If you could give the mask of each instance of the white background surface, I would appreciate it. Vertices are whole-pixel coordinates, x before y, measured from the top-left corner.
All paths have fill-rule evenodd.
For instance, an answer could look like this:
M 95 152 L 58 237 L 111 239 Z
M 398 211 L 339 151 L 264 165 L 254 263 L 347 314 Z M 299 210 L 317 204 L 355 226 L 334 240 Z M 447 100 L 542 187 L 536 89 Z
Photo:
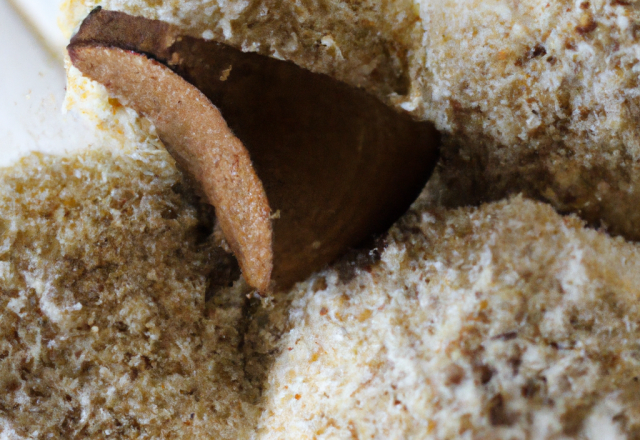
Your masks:
M 67 43 L 60 29 L 57 24 L 58 16 L 60 12 L 60 4 L 63 0 L 9 0 L 16 10 L 20 12 L 21 16 L 29 25 L 33 29 L 37 32 L 40 37 L 41 42 L 51 51 L 60 57 Z M 0 0 L 5 2 L 8 0 Z
M 21 16 L 8 0 L 0 0 L 0 38 L 4 44 L 0 45 L 0 136 L 0 166 L 7 166 L 29 151 L 40 151 L 48 153 L 62 153 L 84 147 L 93 140 L 90 132 L 74 114 L 63 114 L 62 109 L 65 87 L 65 77 L 62 59 L 63 39 L 57 27 L 58 0 L 19 0 Z M 30 10 L 38 10 L 39 14 L 31 15 Z M 31 23 L 27 24 L 26 16 Z

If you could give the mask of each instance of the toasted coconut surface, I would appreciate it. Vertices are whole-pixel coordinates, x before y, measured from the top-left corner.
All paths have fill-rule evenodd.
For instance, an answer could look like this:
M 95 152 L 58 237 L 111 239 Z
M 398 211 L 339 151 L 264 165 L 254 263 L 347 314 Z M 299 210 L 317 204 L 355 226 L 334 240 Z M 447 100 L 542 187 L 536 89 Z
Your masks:
M 586 228 L 577 218 L 560 216 L 548 205 L 517 198 L 473 208 L 451 209 L 420 204 L 400 221 L 377 250 L 343 262 L 286 292 L 243 308 L 252 317 L 243 328 L 243 372 L 255 396 L 263 390 L 256 438 L 337 438 L 604 439 L 636 439 L 640 434 L 638 345 L 640 251 L 638 246 Z M 432 120 L 451 135 L 427 200 L 452 205 L 476 202 L 521 190 L 550 201 L 556 208 L 576 211 L 594 223 L 602 220 L 628 237 L 638 237 L 637 128 L 637 40 L 638 3 L 630 1 L 514 1 L 507 0 L 255 2 L 186 2 L 176 10 L 167 2 L 108 0 L 103 5 L 179 25 L 194 37 L 217 38 L 248 50 L 271 54 L 367 87 L 390 101 Z M 73 29 L 97 2 L 73 1 L 68 3 Z M 19 368 L 23 359 L 40 356 L 27 345 L 2 368 Z M 14 335 L 14 310 L 4 308 L 7 335 Z M 4 280 L 24 272 L 5 265 Z M 49 398 L 35 395 L 21 410 Z M 11 409 L 2 429 L 12 430 Z M 253 428 L 256 418 L 247 417 L 243 426 Z M 7 396 L 21 389 L 10 383 Z M 50 426 L 61 420 L 49 412 Z M 21 378 L 30 387 L 33 376 Z
M 260 439 L 345 439 L 358 438 L 390 439 L 634 439 L 640 431 L 640 366 L 637 341 L 640 336 L 640 247 L 589 229 L 575 217 L 560 217 L 550 206 L 518 198 L 473 209 L 446 210 L 418 206 L 393 227 L 375 255 L 366 255 L 314 276 L 290 292 L 289 331 L 283 336 L 268 380 L 259 427 Z
M 0 434 L 9 438 L 232 438 L 419 438 L 572 439 L 635 438 L 640 429 L 638 347 L 640 247 L 586 228 L 577 218 L 559 216 L 549 206 L 519 198 L 475 208 L 453 210 L 417 204 L 373 250 L 345 260 L 287 292 L 276 293 L 270 298 L 245 300 L 249 288 L 227 286 L 232 278 L 217 270 L 227 259 L 208 239 L 207 215 L 190 198 L 191 192 L 166 152 L 159 149 L 122 153 L 93 152 L 70 158 L 30 157 L 9 170 L 0 170 Z M 207 293 L 207 284 L 228 283 Z
M 0 169 L 0 437 L 11 439 L 53 439 L 213 438 L 232 439 L 245 438 L 255 415 L 240 353 L 243 300 L 247 290 L 219 290 L 214 300 L 205 304 L 210 277 L 227 287 L 235 278 L 221 271 L 234 260 L 207 238 L 212 223 L 209 213 L 196 203 L 185 181 L 164 149 L 151 149 L 120 154 L 96 150 L 65 158 L 31 155 L 9 169 Z

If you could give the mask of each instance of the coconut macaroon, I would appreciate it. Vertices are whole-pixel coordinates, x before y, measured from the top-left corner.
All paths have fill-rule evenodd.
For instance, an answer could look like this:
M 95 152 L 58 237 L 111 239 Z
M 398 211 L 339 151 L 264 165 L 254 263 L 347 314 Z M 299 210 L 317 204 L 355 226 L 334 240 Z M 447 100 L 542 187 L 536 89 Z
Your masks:
M 270 372 L 259 429 L 259 439 L 359 438 L 507 439 L 612 439 L 637 438 L 640 428 L 640 305 L 640 248 L 585 228 L 576 217 L 560 217 L 549 206 L 518 198 L 471 210 L 416 209 L 391 229 L 378 262 L 367 261 L 349 275 L 338 267 L 316 275 L 291 292 L 290 331 L 281 339 L 281 350 Z
M 208 237 L 209 213 L 201 212 L 166 151 L 152 150 L 115 154 L 101 149 L 63 158 L 30 155 L 11 168 L 0 170 L 0 439 L 42 438 L 65 439 L 144 438 L 246 438 L 258 414 L 252 403 L 254 398 L 243 374 L 243 359 L 238 349 L 242 339 L 242 285 L 229 289 L 226 284 L 240 275 L 228 257 Z M 215 298 L 205 304 L 206 293 L 217 291 Z
M 640 173 L 637 163 L 640 152 L 640 131 L 635 121 L 640 117 L 637 66 L 639 62 L 637 24 L 640 20 L 640 10 L 636 2 L 609 0 L 530 0 L 515 2 L 508 0 L 409 0 L 349 2 L 324 0 L 316 2 L 244 1 L 183 2 L 178 6 L 166 1 L 118 0 L 68 0 L 64 6 L 63 25 L 70 35 L 95 5 L 176 24 L 188 35 L 225 42 L 246 51 L 254 51 L 291 61 L 311 70 L 326 73 L 351 85 L 363 87 L 388 103 L 411 113 L 417 118 L 433 120 L 438 128 L 452 137 L 443 150 L 441 202 L 451 205 L 496 199 L 516 190 L 551 202 L 557 209 L 579 213 L 587 220 L 634 239 L 640 237 L 640 215 L 634 208 L 640 201 Z

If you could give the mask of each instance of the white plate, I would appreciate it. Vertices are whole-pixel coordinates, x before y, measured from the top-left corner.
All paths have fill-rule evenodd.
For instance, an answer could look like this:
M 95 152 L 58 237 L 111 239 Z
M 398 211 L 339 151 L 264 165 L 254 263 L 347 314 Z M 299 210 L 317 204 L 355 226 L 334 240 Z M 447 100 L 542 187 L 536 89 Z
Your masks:
M 29 21 L 35 25 L 39 19 L 43 24 L 49 20 L 48 25 L 41 24 L 36 27 L 28 23 L 7 0 L 0 0 L 0 38 L 3 43 L 0 47 L 0 58 L 2 65 L 0 72 L 0 166 L 7 166 L 30 151 L 39 151 L 49 153 L 63 153 L 87 146 L 93 139 L 90 130 L 73 114 L 63 114 L 62 109 L 65 87 L 65 75 L 61 56 L 56 58 L 51 51 L 45 48 L 44 40 L 48 41 L 47 47 L 62 49 L 63 44 L 61 32 L 57 38 L 52 29 L 56 26 L 57 10 L 57 0 L 20 0 L 24 4 L 31 2 L 32 7 L 37 10 L 35 2 L 42 2 L 43 8 L 40 12 L 40 17 L 29 15 Z M 45 1 L 50 5 L 49 11 L 44 7 Z M 43 37 L 37 36 L 34 32 L 41 32 Z M 22 13 L 31 14 L 26 8 Z
M 27 22 L 28 26 L 36 32 L 45 46 L 57 56 L 61 56 L 67 43 L 57 23 L 60 10 L 60 6 L 61 0 L 9 0 L 25 21 Z

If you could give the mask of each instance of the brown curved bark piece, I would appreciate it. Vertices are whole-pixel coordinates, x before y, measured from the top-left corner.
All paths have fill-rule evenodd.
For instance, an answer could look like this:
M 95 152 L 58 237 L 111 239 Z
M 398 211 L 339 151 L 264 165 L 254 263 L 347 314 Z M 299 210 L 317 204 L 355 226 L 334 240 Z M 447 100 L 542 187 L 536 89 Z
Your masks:
M 272 234 L 269 205 L 262 184 L 254 171 L 249 155 L 241 142 L 231 131 L 217 108 L 200 91 L 162 64 L 138 53 L 113 47 L 79 44 L 68 48 L 73 65 L 90 78 L 105 85 L 111 94 L 152 121 L 159 135 L 176 160 L 200 185 L 209 202 L 214 206 L 223 232 L 238 261 L 248 284 L 262 292 L 266 292 L 269 286 L 272 268 Z
M 431 123 L 412 120 L 408 115 L 393 110 L 371 95 L 326 76 L 308 71 L 291 63 L 252 53 L 246 53 L 224 44 L 180 35 L 180 29 L 170 24 L 118 12 L 95 9 L 85 20 L 71 42 L 70 48 L 85 44 L 113 46 L 145 53 L 164 63 L 203 93 L 220 110 L 229 126 L 251 154 L 255 169 L 263 184 L 274 215 L 273 226 L 274 280 L 278 289 L 282 289 L 320 269 L 375 233 L 383 232 L 407 210 L 427 181 L 437 161 L 440 137 Z

